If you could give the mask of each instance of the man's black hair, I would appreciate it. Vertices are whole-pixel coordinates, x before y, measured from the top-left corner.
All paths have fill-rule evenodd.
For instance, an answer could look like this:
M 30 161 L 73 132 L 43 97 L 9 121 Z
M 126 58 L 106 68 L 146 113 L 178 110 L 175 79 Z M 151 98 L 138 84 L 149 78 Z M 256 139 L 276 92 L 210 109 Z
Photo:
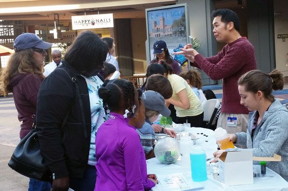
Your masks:
M 109 37 L 105 37 L 101 39 L 107 44 L 109 49 L 112 49 L 113 47 L 113 42 L 114 42 L 113 38 Z
M 109 63 L 105 62 L 104 61 L 104 65 L 103 69 L 98 73 L 103 77 L 101 78 L 106 79 L 109 75 L 114 73 L 116 71 L 116 67 L 113 65 Z
M 233 11 L 229 9 L 218 9 L 212 12 L 212 17 L 214 18 L 218 16 L 221 16 L 221 21 L 227 24 L 227 23 L 232 22 L 234 23 L 234 27 L 239 33 L 240 31 L 240 21 L 238 15 Z
M 165 71 L 164 65 L 163 67 L 162 65 L 157 63 L 152 63 L 154 64 L 150 64 L 147 68 L 146 77 L 148 77 L 154 74 L 159 74 L 164 75 Z

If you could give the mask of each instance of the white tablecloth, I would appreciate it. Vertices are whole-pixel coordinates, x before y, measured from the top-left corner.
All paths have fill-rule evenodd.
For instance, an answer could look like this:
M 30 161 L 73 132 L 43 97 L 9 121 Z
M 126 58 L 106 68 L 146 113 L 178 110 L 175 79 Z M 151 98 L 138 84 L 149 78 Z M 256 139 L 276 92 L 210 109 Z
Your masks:
M 176 164 L 166 165 L 162 164 L 155 158 L 147 160 L 147 166 L 148 174 L 156 174 L 159 180 L 159 184 L 154 187 L 152 191 L 171 191 L 194 190 L 217 191 L 288 191 L 288 183 L 279 175 L 271 170 L 267 168 L 267 172 L 266 176 L 262 177 L 258 177 L 254 178 L 254 184 L 247 185 L 227 186 L 216 180 L 208 172 L 208 180 L 204 182 L 200 183 L 193 182 L 191 177 L 190 166 L 190 161 L 188 157 L 189 150 L 194 148 L 193 142 L 185 138 L 185 136 L 180 138 L 180 148 L 182 155 L 182 160 L 180 159 Z M 216 142 L 214 136 L 214 131 L 208 129 L 200 128 L 191 128 L 186 130 L 194 134 L 198 138 L 196 141 L 196 145 L 200 145 L 206 152 L 207 158 L 213 158 L 213 152 L 215 152 L 217 148 Z

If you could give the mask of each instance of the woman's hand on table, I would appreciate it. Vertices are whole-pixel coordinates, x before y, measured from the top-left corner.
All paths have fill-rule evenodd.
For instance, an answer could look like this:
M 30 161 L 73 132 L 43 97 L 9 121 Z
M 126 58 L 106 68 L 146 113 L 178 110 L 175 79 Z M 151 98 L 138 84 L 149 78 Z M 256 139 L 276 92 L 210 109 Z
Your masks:
M 176 136 L 176 134 L 174 130 L 170 129 L 164 128 L 164 133 L 168 135 L 173 138 L 177 137 Z
M 237 139 L 237 138 L 236 134 L 228 134 L 228 136 L 231 142 L 235 143 Z
M 213 154 L 215 158 L 212 160 L 210 161 L 213 162 L 217 162 L 219 158 L 222 154 L 222 153 L 226 151 L 224 150 L 219 150 L 213 153 Z M 237 138 L 236 134 L 228 134 L 228 137 L 231 142 L 235 143 L 237 139 Z M 218 141 L 217 142 L 218 144 Z
M 215 161 L 219 161 L 217 159 L 219 159 L 219 157 L 222 155 L 223 152 L 225 152 L 225 150 L 219 150 L 213 153 L 214 157 L 216 158 L 210 162 L 215 162 Z M 216 160 L 215 159 L 216 159 Z M 214 161 L 215 160 L 215 161 Z
M 234 134 L 227 134 L 227 135 L 229 139 L 232 143 L 235 143 L 237 139 L 237 136 Z M 215 142 L 219 145 L 220 145 L 219 142 L 219 140 L 218 140 Z
M 175 131 L 171 129 L 163 128 L 161 125 L 157 124 L 153 124 L 152 127 L 154 130 L 154 132 L 159 133 L 164 133 L 168 135 L 173 138 L 177 137 L 176 136 L 176 135 Z
M 148 174 L 147 177 L 149 179 L 155 183 L 156 184 L 158 184 L 158 180 L 156 175 L 154 174 Z

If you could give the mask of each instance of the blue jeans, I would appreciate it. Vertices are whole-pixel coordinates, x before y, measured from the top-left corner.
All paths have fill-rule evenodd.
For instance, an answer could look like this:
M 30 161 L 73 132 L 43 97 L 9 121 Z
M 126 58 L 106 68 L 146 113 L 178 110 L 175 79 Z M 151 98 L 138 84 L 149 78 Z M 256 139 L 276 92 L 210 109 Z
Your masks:
M 87 165 L 87 167 L 84 173 L 84 174 L 83 178 L 70 178 L 70 188 L 71 188 L 76 191 L 94 191 L 95 186 L 96 182 L 96 168 L 95 166 Z
M 50 182 L 40 181 L 39 180 L 30 178 L 28 191 L 50 191 L 51 189 L 51 184 Z

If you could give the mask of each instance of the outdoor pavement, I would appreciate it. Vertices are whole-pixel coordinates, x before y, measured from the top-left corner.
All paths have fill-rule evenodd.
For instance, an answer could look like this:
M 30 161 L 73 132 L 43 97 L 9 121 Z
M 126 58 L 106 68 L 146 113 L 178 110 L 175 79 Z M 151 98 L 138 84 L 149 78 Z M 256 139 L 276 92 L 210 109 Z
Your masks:
M 28 178 L 25 177 L 12 170 L 7 164 L 13 152 L 15 147 L 19 141 L 19 137 L 20 123 L 17 118 L 17 112 L 14 103 L 13 98 L 11 95 L 7 97 L 0 97 L 0 191 L 28 191 Z

